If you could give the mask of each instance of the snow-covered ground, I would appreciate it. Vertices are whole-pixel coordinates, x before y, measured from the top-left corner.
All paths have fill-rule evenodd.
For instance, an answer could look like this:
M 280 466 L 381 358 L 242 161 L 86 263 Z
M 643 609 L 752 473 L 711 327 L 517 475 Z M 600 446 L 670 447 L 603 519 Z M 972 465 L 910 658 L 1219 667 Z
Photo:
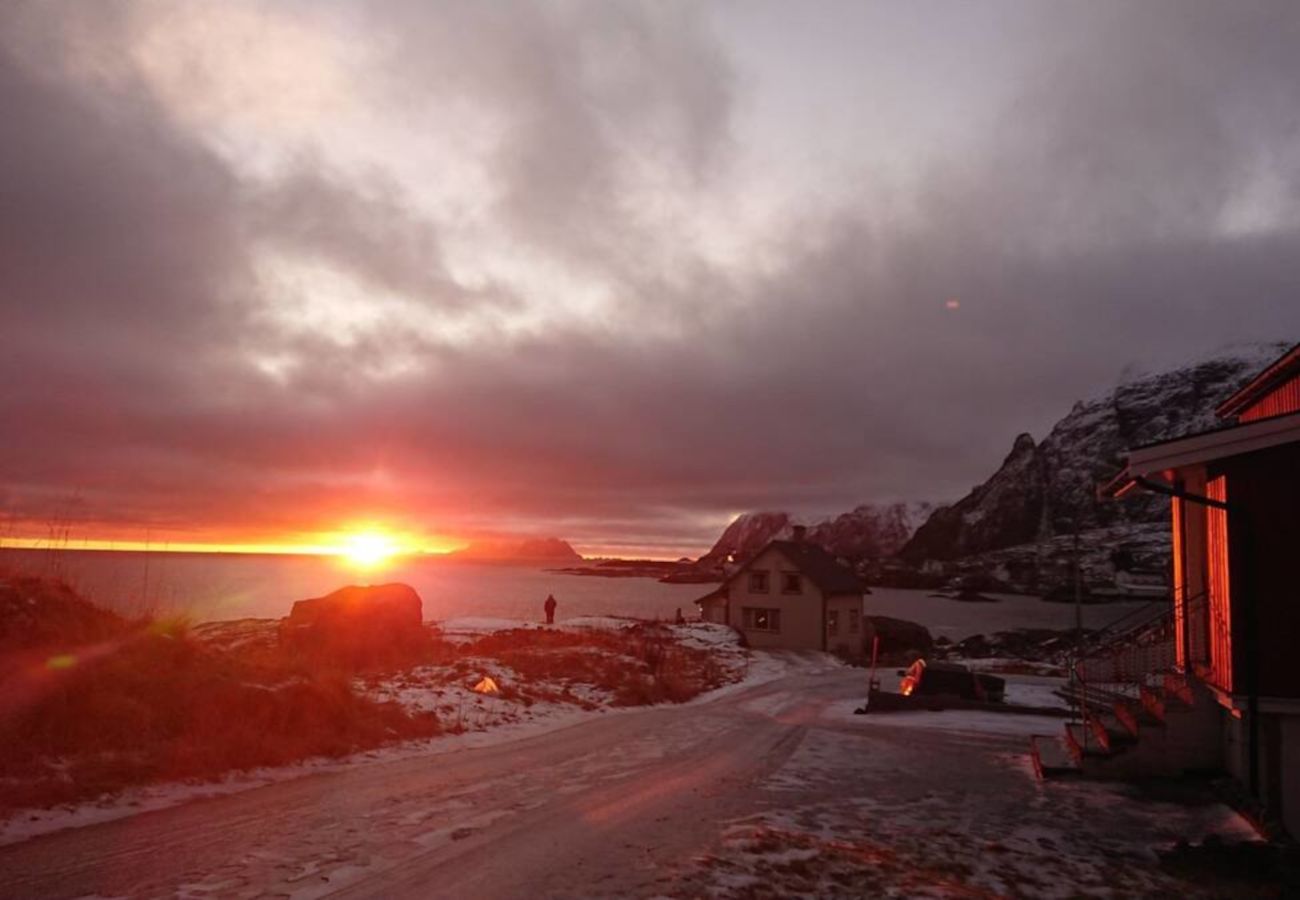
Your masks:
M 856 716 L 867 674 L 821 654 L 754 653 L 743 687 L 733 685 L 688 704 L 562 714 L 387 749 L 347 760 L 251 774 L 245 782 L 206 788 L 230 792 L 205 804 L 182 804 L 118 827 L 76 829 L 33 843 L 0 848 L 0 895 L 290 896 L 428 897 L 431 884 L 446 896 L 784 897 L 789 896 L 1217 896 L 1220 886 L 1182 883 L 1160 869 L 1155 850 L 1214 832 L 1234 841 L 1252 836 L 1242 820 L 1221 804 L 1184 796 L 1176 802 L 1121 786 L 1080 781 L 1039 783 L 1025 757 L 1030 722 L 1046 734 L 1061 725 L 1055 717 L 965 712 Z M 37 824 L 33 833 L 109 817 L 113 811 L 93 810 Z M 175 790 L 136 797 L 137 809 L 181 799 Z M 1048 682 L 1018 680 L 1016 689 L 1034 697 Z M 420 686 L 394 686 L 420 703 Z M 691 639 L 713 640 L 706 630 Z
M 1059 732 L 1061 721 L 1053 717 L 961 711 L 853 715 L 858 702 L 844 699 L 826 705 L 815 727 L 781 768 L 764 780 L 768 810 L 724 823 L 719 846 L 697 858 L 679 893 L 720 897 L 989 897 L 1218 896 L 1219 886 L 1207 886 L 1206 894 L 1161 872 L 1156 852 L 1183 840 L 1197 842 L 1214 833 L 1229 843 L 1260 839 L 1246 820 L 1219 802 L 1175 802 L 1145 796 L 1124 785 L 1085 781 L 1039 783 L 1023 754 L 1013 749 L 1029 735 Z M 1030 681 L 1009 683 L 1009 694 L 1040 701 L 1052 685 Z
M 311 774 L 444 751 L 480 748 L 532 737 L 603 716 L 625 714 L 640 707 L 615 707 L 613 695 L 592 685 L 566 679 L 527 682 L 508 667 L 490 658 L 460 657 L 454 665 L 422 667 L 378 678 L 357 678 L 356 688 L 374 699 L 395 701 L 411 712 L 436 712 L 449 731 L 434 738 L 404 742 L 338 759 L 317 757 L 294 764 L 232 773 L 217 781 L 176 782 L 136 787 L 89 802 L 18 811 L 0 819 L 0 846 L 49 832 L 114 820 L 195 800 L 221 796 Z M 757 658 L 739 645 L 735 630 L 711 623 L 660 624 L 680 646 L 711 650 L 730 683 L 690 702 L 704 702 L 784 676 L 798 657 L 784 654 L 759 654 Z M 445 638 L 464 645 L 489 634 L 523 628 L 547 628 L 513 619 L 463 618 L 440 623 Z M 228 646 L 265 638 L 268 626 L 265 619 L 203 625 Z M 585 617 L 565 620 L 553 627 L 559 631 L 620 630 L 639 621 L 615 617 Z M 486 675 L 503 689 L 497 693 L 479 693 L 473 689 Z

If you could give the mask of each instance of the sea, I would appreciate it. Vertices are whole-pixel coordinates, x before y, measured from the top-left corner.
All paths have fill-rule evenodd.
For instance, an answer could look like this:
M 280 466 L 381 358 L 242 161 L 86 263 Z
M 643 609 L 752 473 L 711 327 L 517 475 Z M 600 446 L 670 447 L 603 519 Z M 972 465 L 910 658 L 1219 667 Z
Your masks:
M 712 590 L 713 584 L 664 584 L 649 578 L 611 578 L 573 575 L 537 567 L 464 562 L 435 557 L 409 557 L 362 569 L 341 558 L 319 556 L 20 549 L 0 548 L 0 570 L 61 578 L 89 600 L 129 616 L 185 616 L 195 623 L 246 618 L 277 618 L 287 615 L 294 601 L 320 596 L 345 585 L 404 582 L 420 593 L 426 620 L 480 617 L 534 621 L 543 617 L 542 606 L 548 594 L 558 599 L 557 620 L 587 616 L 619 616 L 672 619 L 679 609 L 688 617 L 696 614 L 695 600 Z M 958 640 L 971 635 L 1021 627 L 1066 628 L 1074 626 L 1075 607 L 1017 595 L 996 595 L 998 603 L 964 603 L 933 595 L 930 591 L 874 588 L 866 600 L 868 614 L 908 619 L 926 625 L 933 634 Z M 1101 627 L 1145 603 L 1113 603 L 1083 606 L 1084 627 Z

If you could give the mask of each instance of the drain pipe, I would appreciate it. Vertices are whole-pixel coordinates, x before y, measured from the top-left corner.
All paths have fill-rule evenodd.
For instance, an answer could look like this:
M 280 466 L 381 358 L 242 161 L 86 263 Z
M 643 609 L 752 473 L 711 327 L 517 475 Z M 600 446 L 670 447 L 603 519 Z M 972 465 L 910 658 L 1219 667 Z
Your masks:
M 1260 737 L 1258 684 L 1258 628 L 1257 613 L 1253 599 L 1253 585 L 1250 575 L 1251 569 L 1248 556 L 1245 564 L 1240 567 L 1239 582 L 1245 601 L 1241 608 L 1247 658 L 1246 674 L 1248 727 L 1248 760 L 1249 786 L 1252 796 L 1261 802 L 1259 761 Z M 1156 493 L 1226 512 L 1229 520 L 1229 547 L 1233 542 L 1233 534 L 1237 535 L 1236 542 L 1243 554 L 1249 554 L 1252 547 L 1250 521 L 1245 510 L 1238 505 L 1191 493 L 1182 488 L 1137 475 L 1133 481 L 1140 486 Z

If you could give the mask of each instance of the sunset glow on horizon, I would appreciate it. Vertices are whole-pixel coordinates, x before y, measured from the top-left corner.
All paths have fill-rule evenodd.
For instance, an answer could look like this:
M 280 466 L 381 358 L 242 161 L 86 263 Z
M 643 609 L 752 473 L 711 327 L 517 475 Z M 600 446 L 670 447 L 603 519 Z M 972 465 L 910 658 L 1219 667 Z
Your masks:
M 1300 55 L 1267 11 L 1212 4 L 1178 16 L 1153 5 L 823 3 L 814 17 L 783 3 L 342 4 L 122 2 L 0 4 L 0 98 L 7 124 L 0 178 L 0 384 L 0 542 L 5 546 L 335 555 L 357 559 L 448 552 L 481 535 L 555 536 L 589 555 L 670 559 L 705 554 L 738 509 L 820 517 L 867 503 L 954 502 L 1004 457 L 1014 434 L 1045 435 L 1076 399 L 1109 389 L 1125 367 L 1175 364 L 1230 343 L 1269 340 L 1300 330 L 1300 305 L 1278 287 L 1300 278 L 1293 236 L 1300 214 L 1292 99 Z M 399 548 L 353 548 L 351 521 L 373 521 Z M 73 522 L 72 540 L 49 540 L 45 522 Z
M 376 530 L 362 530 L 354 532 L 334 532 L 323 534 L 314 539 L 293 541 L 167 541 L 163 540 L 26 537 L 0 537 L 0 549 L 9 549 L 169 553 L 210 553 L 323 556 L 339 557 L 359 566 L 373 566 L 395 557 L 424 555 L 439 556 L 464 548 L 468 541 L 442 537 L 422 539 L 411 536 L 399 536 Z

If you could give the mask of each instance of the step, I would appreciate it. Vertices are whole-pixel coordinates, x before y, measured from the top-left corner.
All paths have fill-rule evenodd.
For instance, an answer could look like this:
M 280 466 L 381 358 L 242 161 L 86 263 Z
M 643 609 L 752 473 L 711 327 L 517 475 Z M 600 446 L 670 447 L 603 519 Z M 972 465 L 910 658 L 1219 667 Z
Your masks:
M 1165 723 L 1168 711 L 1165 692 L 1160 688 L 1143 685 L 1140 690 L 1140 702 L 1147 713 L 1158 722 Z
M 1090 712 L 1085 717 L 1085 721 L 1096 743 L 1108 752 L 1114 752 L 1124 747 L 1129 746 L 1136 742 L 1136 733 L 1128 731 L 1117 719 L 1113 714 Z
M 1136 738 L 1143 727 L 1150 728 L 1162 726 L 1162 720 L 1155 715 L 1147 708 L 1143 699 L 1125 698 L 1114 702 L 1112 709 L 1114 717 L 1129 734 Z
M 1162 680 L 1162 685 L 1167 697 L 1173 698 L 1190 708 L 1194 702 L 1194 697 L 1191 683 L 1184 675 L 1177 673 L 1166 673 Z
M 1062 735 L 1033 735 L 1030 739 L 1030 752 L 1036 775 L 1040 781 L 1046 778 L 1080 773 L 1081 769 L 1066 741 Z
M 1082 766 L 1086 757 L 1108 757 L 1112 754 L 1105 748 L 1099 746 L 1090 729 L 1081 723 L 1067 723 L 1064 730 L 1064 738 L 1066 746 L 1077 765 Z

